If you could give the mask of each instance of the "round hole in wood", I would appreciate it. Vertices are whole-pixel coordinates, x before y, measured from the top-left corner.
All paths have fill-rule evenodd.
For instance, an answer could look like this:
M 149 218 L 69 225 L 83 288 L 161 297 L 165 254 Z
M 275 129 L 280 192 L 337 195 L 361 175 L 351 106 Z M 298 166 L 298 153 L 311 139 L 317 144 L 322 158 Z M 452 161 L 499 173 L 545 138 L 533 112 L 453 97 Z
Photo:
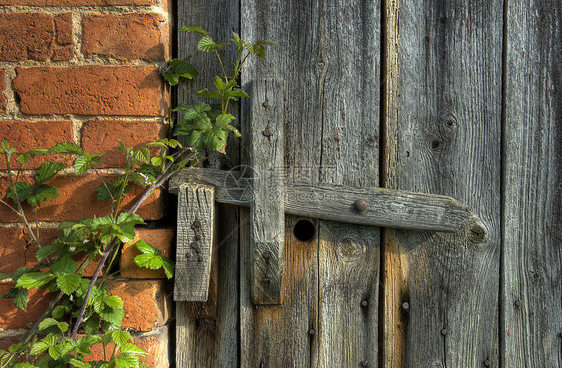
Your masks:
M 311 221 L 307 220 L 300 220 L 293 226 L 293 233 L 296 239 L 302 242 L 308 242 L 312 240 L 315 236 L 315 226 Z

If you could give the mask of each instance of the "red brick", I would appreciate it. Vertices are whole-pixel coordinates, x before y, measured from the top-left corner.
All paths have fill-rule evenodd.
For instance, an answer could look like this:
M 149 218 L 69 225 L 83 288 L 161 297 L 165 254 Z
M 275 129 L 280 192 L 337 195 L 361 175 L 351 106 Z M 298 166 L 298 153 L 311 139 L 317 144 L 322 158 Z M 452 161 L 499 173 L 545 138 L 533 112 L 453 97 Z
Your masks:
M 122 298 L 123 302 L 124 315 L 122 323 L 123 328 L 129 328 L 138 331 L 150 331 L 156 329 L 165 325 L 170 317 L 172 304 L 166 293 L 166 286 L 164 280 L 121 280 L 112 280 L 108 282 L 112 294 L 118 295 Z
M 76 220 L 81 217 L 104 216 L 110 213 L 110 203 L 106 201 L 99 202 L 96 198 L 96 189 L 102 184 L 95 174 L 89 175 L 64 175 L 56 176 L 48 183 L 56 186 L 59 190 L 59 198 L 45 201 L 42 205 L 37 208 L 37 216 L 40 221 L 57 221 Z M 158 189 L 141 207 L 137 212 L 144 220 L 155 220 L 163 217 L 164 205 L 164 199 L 163 190 Z M 129 209 L 134 203 L 144 192 L 144 188 L 133 186 L 131 192 L 124 198 L 121 208 Z M 19 222 L 17 215 L 4 206 L 0 206 L 0 222 Z M 9 181 L 4 177 L 0 177 L 0 197 L 5 201 L 12 201 L 4 197 L 9 185 Z M 34 182 L 31 177 L 22 177 L 22 181 Z M 110 181 L 116 176 L 105 176 L 105 181 Z M 24 209 L 28 214 L 32 210 L 25 204 Z
M 20 341 L 21 336 L 27 331 L 23 329 L 14 329 L 16 330 L 12 330 L 0 331 L 0 350 L 4 350 L 8 351 L 8 349 L 11 345 L 20 342 Z
M 33 122 L 27 121 L 18 121 L 10 120 L 8 121 L 0 121 L 0 140 L 5 140 L 9 142 L 10 146 L 15 148 L 19 152 L 27 151 L 34 148 L 49 148 L 62 141 L 72 142 L 72 122 L 68 121 L 37 121 Z M 51 160 L 61 160 L 62 156 L 59 155 L 55 156 L 39 156 L 31 160 L 25 167 L 28 168 L 37 168 L 46 161 Z M 6 164 L 4 156 L 0 156 L 0 169 L 6 169 Z M 63 161 L 69 165 L 73 160 L 67 159 Z M 19 167 L 19 165 L 12 161 L 12 167 Z
M 126 161 L 123 153 L 116 148 L 119 146 L 118 140 L 120 140 L 128 147 L 133 147 L 137 148 L 145 144 L 165 137 L 167 132 L 166 126 L 159 122 L 126 121 L 92 120 L 84 123 L 82 130 L 82 138 L 81 145 L 87 152 L 94 153 L 107 152 L 101 158 L 100 167 L 124 167 Z
M 167 368 L 170 366 L 169 339 L 168 327 L 166 326 L 155 331 L 138 335 L 133 335 L 134 343 L 143 350 L 147 355 L 140 356 L 141 366 L 147 366 L 157 368 Z M 91 347 L 91 354 L 84 359 L 88 361 L 103 360 L 111 357 L 114 347 L 112 343 L 108 344 L 104 350 L 103 345 L 100 343 Z
M 2 69 L 0 69 L 0 113 L 1 113 L 5 112 L 6 108 L 6 101 L 7 103 L 6 96 L 4 95 L 5 85 L 5 71 Z
M 41 13 L 14 13 L 10 14 L 0 14 L 0 44 L 2 44 L 2 48 L 0 48 L 0 60 L 7 61 L 16 61 L 33 60 L 46 61 L 53 55 L 54 49 L 59 45 L 65 45 L 72 44 L 72 26 L 70 13 L 57 16 L 54 19 L 52 15 Z
M 110 115 L 157 116 L 164 112 L 165 104 L 163 89 L 163 84 L 156 67 L 144 66 L 128 66 L 112 67 L 84 66 L 82 67 L 50 67 L 16 68 L 17 75 L 13 82 L 13 87 L 20 98 L 21 111 L 26 114 L 50 115 L 55 114 Z
M 53 294 L 48 295 L 48 291 L 36 289 L 29 292 L 30 299 L 25 312 L 19 309 L 13 304 L 11 299 L 0 299 L 0 329 L 10 329 L 25 328 L 27 324 L 37 321 L 43 313 L 53 296 Z M 0 294 L 6 294 L 14 285 L 10 283 L 0 283 Z
M 138 229 L 136 232 L 136 236 L 134 241 L 124 245 L 122 251 L 120 261 L 120 275 L 125 278 L 140 279 L 144 279 L 167 278 L 163 270 L 152 270 L 137 266 L 134 261 L 134 258 L 141 253 L 134 244 L 141 239 L 162 252 L 162 256 L 170 258 L 171 253 L 172 243 L 175 233 L 174 229 Z
M 139 5 L 144 6 L 152 4 L 153 0 L 0 0 L 0 5 L 8 5 L 31 6 L 71 6 L 69 7 L 78 6 L 100 6 L 123 5 Z
M 99 55 L 111 56 L 121 60 L 143 59 L 149 61 L 164 60 L 164 47 L 162 40 L 163 17 L 155 12 L 150 14 L 94 15 L 87 17 L 83 20 L 83 42 L 82 51 L 86 56 Z
M 31 239 L 31 237 L 24 228 L 0 228 L 0 239 L 2 239 L 2 245 L 0 249 L 0 273 L 11 273 L 21 267 L 26 267 L 31 268 L 37 265 L 37 262 L 35 254 L 37 249 L 36 245 Z M 42 245 L 46 245 L 51 244 L 54 239 L 59 235 L 56 229 L 47 228 L 45 229 L 40 229 L 39 234 Z

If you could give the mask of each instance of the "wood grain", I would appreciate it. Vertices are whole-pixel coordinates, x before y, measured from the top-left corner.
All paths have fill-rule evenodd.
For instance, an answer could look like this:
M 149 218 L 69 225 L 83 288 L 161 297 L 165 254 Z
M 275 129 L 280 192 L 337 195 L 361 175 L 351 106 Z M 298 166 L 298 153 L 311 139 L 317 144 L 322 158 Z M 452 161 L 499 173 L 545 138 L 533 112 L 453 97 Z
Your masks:
M 284 180 L 278 173 L 284 166 L 284 122 L 285 101 L 284 86 L 282 80 L 262 79 L 255 79 L 252 84 L 251 92 L 252 104 L 250 120 L 251 142 L 251 163 L 254 173 L 250 212 L 252 279 L 252 300 L 254 304 L 281 304 L 283 299 L 282 287 L 285 265 L 285 211 L 284 207 L 285 189 Z
M 350 186 L 319 183 L 311 186 L 289 182 L 285 186 L 285 212 L 297 216 L 309 217 L 354 224 L 437 231 L 453 232 L 477 220 L 475 215 L 464 205 L 452 198 L 447 196 L 380 188 L 359 188 Z M 247 207 L 251 206 L 252 194 L 252 184 L 244 179 L 238 171 L 230 171 L 194 168 L 187 168 L 177 173 L 170 183 L 170 191 L 175 193 L 181 182 L 204 182 L 215 186 L 217 202 Z M 364 200 L 368 208 L 363 212 L 358 212 L 355 207 L 356 200 Z M 240 193 L 246 193 L 243 197 Z
M 185 184 L 180 187 L 178 199 L 178 207 L 176 259 L 176 265 L 174 291 L 174 301 L 207 301 L 210 282 L 211 259 L 215 234 L 215 204 L 214 187 L 202 184 Z
M 391 32 L 399 26 L 399 34 L 387 37 L 389 43 L 399 41 L 397 50 L 388 47 L 388 62 L 386 74 L 387 78 L 398 78 L 398 94 L 391 90 L 389 108 L 386 115 L 386 185 L 390 188 L 449 195 L 468 205 L 482 220 L 454 234 L 390 230 L 385 233 L 384 348 L 384 366 L 425 367 L 481 367 L 487 359 L 493 366 L 498 366 L 498 307 L 500 235 L 500 181 L 502 46 L 502 0 L 465 2 L 399 0 L 398 4 L 392 2 L 389 16 L 386 31 Z M 391 13 L 398 8 L 398 17 Z M 405 301 L 409 308 L 401 308 Z M 397 66 L 393 61 L 397 54 Z
M 562 85 L 562 74 L 560 70 L 562 63 L 562 1 L 550 1 L 508 2 L 506 14 L 505 110 L 504 179 L 504 232 L 502 303 L 502 354 L 504 367 L 562 367 L 561 333 L 562 319 L 562 142 L 562 100 L 560 92 Z

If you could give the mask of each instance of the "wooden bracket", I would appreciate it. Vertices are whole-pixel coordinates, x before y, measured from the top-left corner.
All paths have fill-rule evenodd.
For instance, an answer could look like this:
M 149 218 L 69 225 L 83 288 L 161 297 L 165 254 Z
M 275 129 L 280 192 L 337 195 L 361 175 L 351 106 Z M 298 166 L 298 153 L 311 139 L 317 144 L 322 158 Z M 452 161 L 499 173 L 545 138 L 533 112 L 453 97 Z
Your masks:
M 282 289 L 285 258 L 285 240 L 284 236 L 285 220 L 284 200 L 285 196 L 284 181 L 280 171 L 284 166 L 284 87 L 281 80 L 266 79 L 254 81 L 252 85 L 252 103 L 250 123 L 250 145 L 251 153 L 250 160 L 254 175 L 253 182 L 253 196 L 250 208 L 251 254 L 252 269 L 251 276 L 251 296 L 254 304 L 282 304 Z
M 213 186 L 197 183 L 184 183 L 178 189 L 178 214 L 176 264 L 174 294 L 174 301 L 189 301 L 206 302 L 208 299 L 211 269 L 211 260 L 214 253 L 215 231 L 215 190 Z

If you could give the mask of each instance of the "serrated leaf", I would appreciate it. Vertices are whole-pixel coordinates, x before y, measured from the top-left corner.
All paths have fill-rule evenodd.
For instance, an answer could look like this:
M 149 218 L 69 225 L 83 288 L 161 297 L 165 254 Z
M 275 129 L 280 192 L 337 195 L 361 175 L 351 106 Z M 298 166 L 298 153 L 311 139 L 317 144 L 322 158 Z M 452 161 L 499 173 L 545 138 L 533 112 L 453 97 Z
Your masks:
M 50 346 L 48 350 L 49 355 L 55 360 L 57 360 L 61 357 L 62 351 L 62 345 L 57 345 L 55 346 Z
M 136 368 L 140 367 L 140 361 L 138 357 L 134 355 L 126 354 L 122 354 L 116 357 L 115 358 L 115 363 L 117 367 L 118 368 Z
M 29 183 L 21 182 L 17 182 L 14 186 L 10 186 L 6 194 L 6 197 L 12 200 L 14 204 L 17 204 L 16 196 L 14 194 L 13 189 L 14 187 L 18 198 L 20 202 L 24 202 L 28 197 L 34 193 L 34 189 Z
M 60 162 L 54 161 L 47 161 L 41 165 L 36 174 L 35 180 L 38 185 L 51 179 L 59 172 L 67 167 L 66 165 Z
M 130 343 L 124 343 L 121 347 L 120 351 L 124 354 L 128 354 L 143 355 L 147 355 L 147 353 L 143 350 L 134 344 Z
M 26 200 L 32 207 L 40 206 L 40 202 L 50 199 L 58 198 L 59 194 L 58 189 L 54 186 L 47 185 L 43 185 L 34 190 L 33 194 L 29 195 Z
M 116 331 L 112 331 L 112 340 L 115 344 L 120 345 L 121 345 L 125 343 L 131 338 L 131 334 L 129 332 L 122 330 L 114 330 Z
M 197 76 L 198 74 L 197 70 L 190 64 L 184 61 L 181 61 L 175 65 L 173 69 L 174 73 L 182 77 L 187 79 L 191 79 Z
M 61 291 L 68 295 L 74 292 L 80 287 L 82 280 L 81 274 L 73 274 L 75 273 L 64 276 L 59 276 L 56 280 L 57 284 Z
M 162 73 L 162 75 L 166 81 L 167 81 L 170 86 L 176 86 L 179 82 L 179 76 L 173 73 L 173 71 L 169 70 L 171 71 L 166 71 Z
M 217 47 L 217 46 L 211 37 L 207 36 L 203 36 L 199 41 L 197 45 L 197 49 L 205 52 L 214 51 Z
M 0 281 L 4 280 L 5 279 L 10 278 L 12 275 L 13 274 L 1 273 L 0 274 Z
M 42 341 L 39 341 L 32 345 L 30 352 L 31 355 L 37 355 L 42 353 L 46 351 L 46 350 L 51 346 L 46 343 Z
M 112 343 L 112 335 L 109 331 L 109 333 L 106 333 L 102 338 L 102 343 L 104 346 L 104 347 L 108 345 L 111 341 Z
M 13 301 L 13 304 L 20 309 L 24 311 L 28 310 L 27 309 L 27 304 L 29 300 L 29 294 L 27 289 L 21 288 L 17 291 L 17 292 L 15 297 Z
M 236 119 L 233 115 L 229 114 L 221 114 L 217 116 L 216 121 L 216 125 L 219 126 L 224 126 L 228 124 L 232 121 Z
M 217 91 L 210 91 L 206 88 L 202 90 L 201 90 L 196 93 L 196 96 L 203 97 L 220 98 L 224 97 Z
M 14 364 L 13 368 L 38 368 L 34 365 L 29 363 L 18 363 Z
M 24 344 L 22 343 L 16 343 L 9 346 L 8 350 L 10 353 L 15 352 L 15 351 L 20 349 Z
M 246 92 L 241 89 L 234 89 L 231 91 L 229 91 L 227 95 L 230 97 L 243 97 L 250 98 L 250 97 Z
M 80 174 L 81 174 L 85 173 L 88 169 L 92 167 L 93 163 L 92 160 L 84 156 L 80 156 L 75 159 L 73 167 L 74 167 L 75 173 Z
M 48 150 L 48 154 L 71 154 L 82 155 L 84 151 L 81 147 L 73 143 L 67 142 L 62 142 L 57 144 Z
M 56 319 L 59 320 L 65 318 L 70 311 L 71 309 L 69 306 L 65 305 L 57 305 L 53 310 L 51 314 L 55 320 Z
M 36 258 L 38 262 L 42 261 L 48 256 L 55 252 L 58 248 L 55 244 L 52 244 L 48 245 L 39 247 L 37 251 L 36 252 Z
M 123 316 L 123 309 L 122 309 L 105 308 L 101 313 L 99 313 L 101 318 L 106 321 L 115 326 L 120 326 Z
M 226 85 L 226 84 L 220 77 L 216 76 L 214 80 L 214 83 L 217 89 L 217 90 L 222 91 L 225 89 Z
M 91 335 L 97 334 L 99 330 L 100 319 L 99 315 L 95 314 L 88 318 L 84 325 L 85 330 L 86 334 Z
M 163 267 L 167 278 L 169 279 L 173 278 L 173 277 L 175 270 L 175 264 L 169 259 L 165 257 L 162 257 L 163 263 Z
M 137 214 L 132 214 L 127 212 L 123 212 L 118 216 L 117 220 L 117 224 L 121 225 L 123 224 L 127 224 L 136 225 L 145 224 L 145 221 Z
M 39 330 L 41 331 L 53 326 L 58 325 L 59 321 L 58 321 L 53 318 L 45 318 L 39 325 Z
M 143 147 L 143 148 L 136 150 L 133 151 L 133 156 L 138 163 L 148 163 L 150 159 L 150 153 L 148 148 L 147 147 Z
M 138 266 L 147 268 L 152 269 L 158 269 L 162 267 L 163 265 L 162 257 L 157 255 L 149 254 L 140 254 L 140 255 L 135 256 L 134 261 Z
M 74 367 L 79 368 L 84 368 L 88 366 L 88 364 L 83 361 L 79 360 L 75 358 L 71 358 L 68 363 Z
M 142 240 L 139 240 L 139 241 L 135 243 L 136 248 L 142 253 L 145 254 L 160 255 L 161 251 Z
M 208 32 L 197 26 L 192 25 L 188 26 L 185 26 L 180 28 L 179 31 L 182 32 L 186 32 L 197 33 L 203 36 L 208 36 L 209 34 Z
M 104 297 L 104 300 L 103 300 L 106 305 L 112 308 L 122 309 L 123 307 L 123 302 L 121 298 L 119 296 L 115 295 L 110 295 L 112 296 L 108 296 Z
M 28 152 L 26 152 L 21 154 L 16 157 L 16 161 L 20 163 L 23 166 L 27 165 L 28 162 L 35 156 Z
M 55 278 L 56 276 L 50 273 L 36 272 L 29 272 L 31 273 L 26 273 L 21 276 L 17 281 L 16 286 L 26 288 L 26 289 L 39 288 L 43 286 Z
M 71 274 L 76 270 L 77 264 L 71 257 L 71 256 L 67 254 L 49 267 L 50 269 L 55 275 L 60 276 Z

